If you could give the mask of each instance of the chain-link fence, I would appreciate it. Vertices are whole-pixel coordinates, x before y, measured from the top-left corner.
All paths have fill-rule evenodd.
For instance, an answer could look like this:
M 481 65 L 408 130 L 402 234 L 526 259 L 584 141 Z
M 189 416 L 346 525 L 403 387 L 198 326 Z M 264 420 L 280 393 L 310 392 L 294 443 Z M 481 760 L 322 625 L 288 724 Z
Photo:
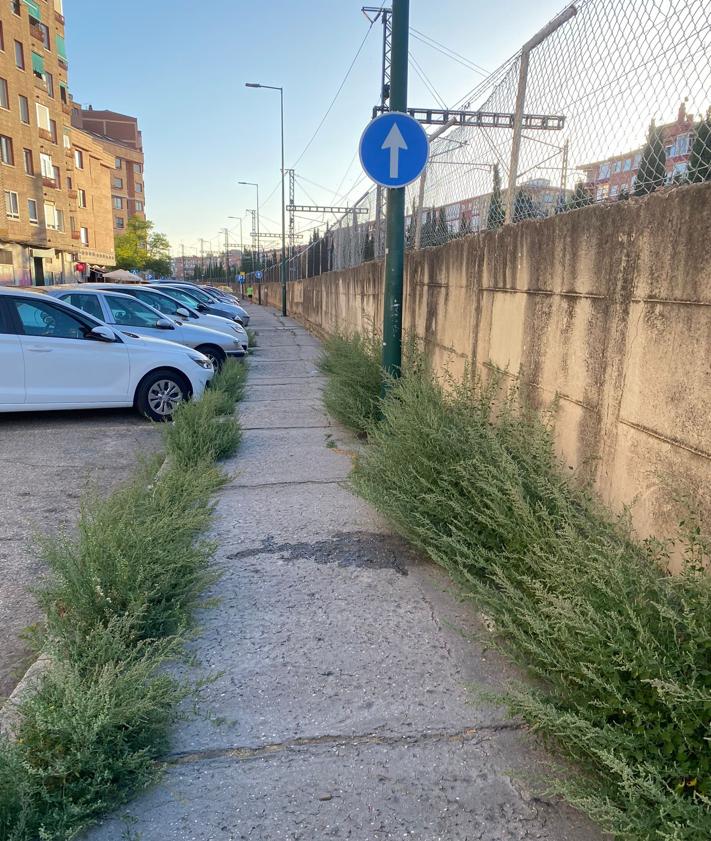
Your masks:
M 430 160 L 423 177 L 407 188 L 406 235 L 408 248 L 438 245 L 456 237 L 530 218 L 542 218 L 597 202 L 619 201 L 658 190 L 711 179 L 711 2 L 707 0 L 580 0 L 568 8 L 452 109 L 452 124 L 431 142 Z M 384 255 L 385 191 L 374 188 L 321 236 L 290 258 L 290 279 L 353 266 Z M 420 110 L 435 104 L 411 103 Z

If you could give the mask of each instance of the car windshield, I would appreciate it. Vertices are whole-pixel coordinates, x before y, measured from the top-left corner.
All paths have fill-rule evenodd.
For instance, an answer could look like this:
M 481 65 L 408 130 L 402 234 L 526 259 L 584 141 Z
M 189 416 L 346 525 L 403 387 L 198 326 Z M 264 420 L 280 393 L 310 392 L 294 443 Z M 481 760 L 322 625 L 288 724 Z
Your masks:
M 106 299 L 115 323 L 119 325 L 149 328 L 155 328 L 159 317 L 155 311 L 141 302 L 128 296 L 119 296 L 107 295 Z
M 209 294 L 202 290 L 195 287 L 191 287 L 189 291 L 191 295 L 204 303 L 208 304 L 213 302 L 214 298 Z
M 170 295 L 179 301 L 193 308 L 197 307 L 200 303 L 197 298 L 181 289 L 170 288 Z
M 180 306 L 178 302 L 159 293 L 151 292 L 143 290 L 137 290 L 132 294 L 138 299 L 160 311 L 162 313 L 172 316 L 177 315 L 177 311 Z

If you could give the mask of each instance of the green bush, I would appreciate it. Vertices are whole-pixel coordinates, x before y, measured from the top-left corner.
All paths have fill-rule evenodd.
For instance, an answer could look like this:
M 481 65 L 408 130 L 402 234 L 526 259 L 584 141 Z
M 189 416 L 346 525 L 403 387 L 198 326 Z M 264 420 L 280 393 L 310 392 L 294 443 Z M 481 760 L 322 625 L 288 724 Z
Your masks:
M 234 409 L 234 404 L 243 398 L 248 368 L 244 362 L 233 359 L 228 359 L 223 365 L 221 369 L 215 376 L 211 384 L 211 390 L 223 393 L 227 398 L 228 402 L 225 404 L 228 408 L 226 413 L 231 414 Z
M 235 418 L 220 418 L 221 413 L 232 413 L 243 386 L 244 373 L 227 364 L 218 382 L 220 389 L 208 392 L 201 400 L 182 405 L 166 435 L 171 460 L 166 470 L 154 462 L 142 468 L 133 480 L 103 500 L 87 502 L 82 509 L 76 536 L 44 540 L 41 551 L 51 573 L 37 592 L 47 618 L 40 640 L 50 663 L 35 692 L 21 703 L 16 742 L 0 736 L 0 841 L 69 841 L 107 810 L 122 803 L 156 777 L 160 769 L 157 759 L 167 751 L 171 725 L 179 716 L 180 704 L 195 688 L 172 677 L 167 666 L 183 654 L 184 636 L 203 591 L 217 577 L 211 563 L 212 545 L 199 538 L 209 524 L 212 511 L 210 496 L 225 480 L 213 462 L 233 452 L 239 441 L 240 427 Z
M 369 430 L 370 445 L 358 459 L 353 477 L 354 487 L 394 522 L 398 529 L 445 568 L 473 594 L 494 624 L 499 640 L 535 678 L 536 689 L 516 686 L 506 696 L 511 708 L 579 763 L 582 778 L 557 784 L 557 789 L 621 839 L 695 841 L 711 838 L 711 580 L 701 569 L 710 552 L 697 530 L 688 548 L 688 563 L 683 574 L 673 578 L 663 570 L 664 554 L 655 543 L 636 543 L 623 522 L 610 516 L 592 495 L 562 474 L 554 454 L 551 428 L 536 414 L 521 407 L 517 397 L 470 382 L 446 394 L 422 369 L 398 382 L 382 405 L 382 421 Z
M 370 337 L 334 335 L 326 339 L 319 365 L 320 370 L 329 376 L 324 393 L 324 400 L 327 410 L 338 420 L 361 436 L 365 436 L 370 426 L 378 417 L 380 396 L 383 380 L 380 358 L 380 343 L 374 335 Z
M 225 393 L 214 389 L 209 389 L 200 400 L 185 402 L 179 405 L 174 414 L 172 423 L 166 425 L 164 432 L 167 452 L 180 468 L 188 468 L 226 458 L 236 451 L 241 439 L 241 428 L 237 419 L 232 417 L 225 417 L 226 403 Z

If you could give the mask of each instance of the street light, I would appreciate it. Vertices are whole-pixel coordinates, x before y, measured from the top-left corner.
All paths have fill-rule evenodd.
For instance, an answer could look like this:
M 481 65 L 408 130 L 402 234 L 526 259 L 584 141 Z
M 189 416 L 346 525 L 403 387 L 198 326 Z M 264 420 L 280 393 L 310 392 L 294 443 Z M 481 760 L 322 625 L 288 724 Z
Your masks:
M 282 257 L 280 271 L 280 275 L 282 290 L 282 317 L 287 315 L 286 263 L 286 232 L 285 209 L 285 172 L 284 149 L 284 114 L 283 87 L 277 86 L 265 85 L 254 82 L 248 82 L 245 87 L 254 88 L 261 88 L 279 91 L 280 95 L 281 137 L 281 206 L 282 228 Z
M 259 199 L 259 187 L 257 182 L 239 181 L 237 183 L 241 185 L 255 186 L 256 190 L 256 231 L 257 253 L 257 259 L 259 262 L 260 256 L 260 222 Z

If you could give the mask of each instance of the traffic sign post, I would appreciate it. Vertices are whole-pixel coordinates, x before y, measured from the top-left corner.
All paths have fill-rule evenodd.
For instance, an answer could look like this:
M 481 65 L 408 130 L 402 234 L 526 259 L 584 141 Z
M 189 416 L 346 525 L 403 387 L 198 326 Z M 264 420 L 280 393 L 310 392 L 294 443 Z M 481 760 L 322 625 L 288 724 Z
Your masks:
M 402 315 L 405 236 L 405 186 L 418 178 L 426 164 L 429 148 L 427 137 L 421 126 L 405 113 L 407 109 L 409 8 L 409 0 L 392 0 L 392 39 L 390 93 L 390 111 L 373 120 L 363 133 L 360 146 L 360 156 L 364 169 L 375 182 L 387 188 L 387 215 L 382 364 L 387 373 L 395 377 L 400 376 L 402 352 Z

